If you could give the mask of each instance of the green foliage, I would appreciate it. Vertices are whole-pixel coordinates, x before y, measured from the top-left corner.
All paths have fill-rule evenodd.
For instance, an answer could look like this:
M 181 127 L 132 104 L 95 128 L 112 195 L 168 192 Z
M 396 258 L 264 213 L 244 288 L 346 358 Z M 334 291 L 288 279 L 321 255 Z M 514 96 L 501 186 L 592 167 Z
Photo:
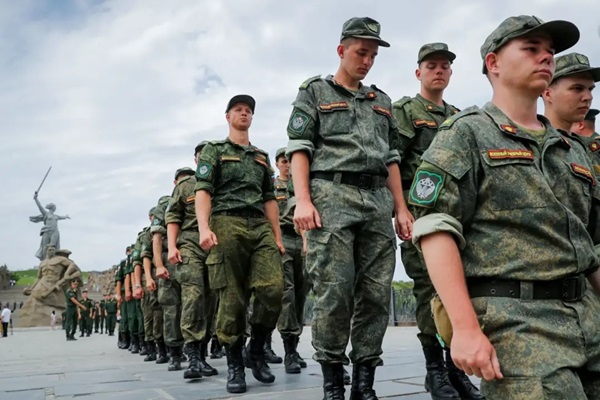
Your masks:
M 28 286 L 32 284 L 36 281 L 38 273 L 38 269 L 30 269 L 28 270 L 23 270 L 11 272 L 11 279 L 16 279 L 16 286 Z M 83 271 L 82 272 L 82 279 L 85 283 L 88 277 L 88 273 Z
M 406 282 L 404 281 L 393 281 L 392 283 L 392 287 L 396 290 L 408 289 L 412 289 L 414 284 L 413 285 L 413 281 Z

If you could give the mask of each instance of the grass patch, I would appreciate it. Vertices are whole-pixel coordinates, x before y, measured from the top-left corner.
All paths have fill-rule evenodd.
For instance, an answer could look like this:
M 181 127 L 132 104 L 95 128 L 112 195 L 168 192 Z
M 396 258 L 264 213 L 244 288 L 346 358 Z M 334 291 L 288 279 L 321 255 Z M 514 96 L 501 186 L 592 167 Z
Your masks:
M 23 270 L 11 272 L 17 279 L 16 286 L 28 286 L 34 284 L 37 279 L 38 269 L 30 269 L 28 270 Z M 87 281 L 88 273 L 82 270 L 82 279 L 84 282 Z

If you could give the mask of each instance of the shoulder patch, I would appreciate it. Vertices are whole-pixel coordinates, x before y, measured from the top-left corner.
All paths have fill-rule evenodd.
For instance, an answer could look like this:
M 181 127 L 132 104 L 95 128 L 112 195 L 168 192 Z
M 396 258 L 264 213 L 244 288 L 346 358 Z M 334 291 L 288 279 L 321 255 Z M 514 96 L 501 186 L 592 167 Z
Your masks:
M 447 119 L 440 125 L 439 129 L 447 129 L 451 127 L 456 121 L 465 116 L 475 114 L 479 112 L 479 108 L 476 106 L 471 106 Z
M 211 171 L 212 167 L 211 163 L 205 162 L 200 162 L 198 165 L 196 172 L 196 176 L 199 178 L 204 178 L 208 177 Z
M 287 129 L 291 133 L 296 137 L 301 138 L 305 131 L 308 126 L 311 119 L 310 115 L 300 109 L 296 108 L 292 114 L 289 121 Z
M 444 175 L 439 173 L 425 170 L 418 170 L 416 174 L 411 188 L 409 194 L 409 204 L 410 204 L 422 207 L 433 208 L 444 184 Z
M 310 84 L 320 79 L 321 79 L 321 75 L 316 75 L 306 80 L 300 85 L 299 89 L 303 90 L 307 89 Z
M 408 96 L 405 96 L 393 103 L 392 107 L 395 108 L 402 108 L 404 105 L 409 103 L 412 99 L 412 98 Z

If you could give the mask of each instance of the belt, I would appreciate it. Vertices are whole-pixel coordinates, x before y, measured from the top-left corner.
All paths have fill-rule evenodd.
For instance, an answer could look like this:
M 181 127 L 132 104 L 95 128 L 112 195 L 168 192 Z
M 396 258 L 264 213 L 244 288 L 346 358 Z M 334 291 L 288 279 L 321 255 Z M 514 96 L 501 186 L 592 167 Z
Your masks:
M 485 277 L 477 278 L 467 278 L 467 284 L 469 292 L 471 298 L 482 297 L 504 297 L 526 299 L 548 300 L 549 299 L 561 300 L 567 302 L 574 302 L 581 301 L 586 289 L 586 280 L 584 274 L 581 274 L 560 279 L 548 281 L 526 281 L 497 279 Z
M 292 226 L 286 225 L 280 227 L 281 231 L 282 234 L 297 237 L 295 236 L 299 236 L 294 227 Z
M 336 175 L 341 176 L 339 183 L 348 185 L 355 186 L 361 189 L 374 189 L 384 187 L 386 184 L 386 176 L 366 174 L 351 172 L 321 172 L 319 171 L 311 173 L 311 179 L 320 179 L 337 182 Z
M 214 212 L 213 215 L 230 216 L 240 217 L 245 218 L 265 218 L 264 213 L 256 210 L 246 209 L 240 209 L 238 210 L 222 211 Z

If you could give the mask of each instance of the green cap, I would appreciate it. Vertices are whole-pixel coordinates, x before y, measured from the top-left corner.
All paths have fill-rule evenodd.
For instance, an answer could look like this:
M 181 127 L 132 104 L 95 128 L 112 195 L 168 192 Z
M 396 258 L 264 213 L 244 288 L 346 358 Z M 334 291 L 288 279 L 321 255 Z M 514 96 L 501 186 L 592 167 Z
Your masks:
M 87 288 L 83 288 L 82 293 L 87 293 L 88 292 Z
M 206 140 L 197 144 L 194 151 L 194 156 L 200 152 L 203 148 L 207 144 L 210 142 Z
M 76 278 L 72 278 L 70 281 L 70 283 L 78 283 L 78 279 Z
M 170 195 L 164 195 L 160 197 L 158 201 L 158 204 L 161 204 L 165 202 L 169 201 L 170 197 Z
M 596 117 L 600 112 L 600 110 L 596 109 L 590 109 L 586 115 L 584 119 L 585 120 L 593 122 L 595 122 L 596 118 Z
M 195 171 L 192 169 L 188 167 L 183 167 L 176 170 L 174 179 L 177 180 L 180 175 L 195 175 Z
M 153 216 L 156 210 L 156 207 L 152 207 L 149 211 L 149 216 Z
M 521 15 L 507 18 L 487 37 L 480 49 L 481 56 L 484 61 L 483 66 L 483 73 L 487 74 L 487 69 L 485 65 L 485 58 L 487 54 L 495 52 L 511 40 L 526 35 L 538 32 L 543 32 L 547 34 L 551 37 L 554 49 L 556 53 L 566 50 L 576 44 L 579 39 L 580 35 L 578 28 L 571 22 L 559 20 L 545 22 L 534 16 Z
M 375 20 L 368 17 L 354 17 L 345 22 L 343 26 L 340 41 L 350 37 L 364 39 L 369 39 L 377 41 L 380 46 L 385 47 L 390 47 L 390 44 L 380 38 L 381 25 Z
M 553 78 L 553 82 L 560 78 L 567 76 L 588 72 L 592 75 L 594 82 L 600 81 L 600 68 L 596 67 L 596 68 L 591 67 L 588 57 L 579 53 L 570 53 L 565 55 L 555 58 L 555 65 L 556 63 L 555 72 Z
M 442 55 L 447 57 L 451 63 L 457 57 L 453 52 L 449 51 L 447 44 L 440 42 L 436 42 L 438 43 L 433 43 L 425 44 L 419 49 L 417 64 L 421 63 L 425 58 L 431 55 Z
M 226 113 L 228 113 L 230 109 L 234 106 L 239 103 L 241 103 L 245 104 L 249 106 L 252 112 L 253 115 L 255 111 L 255 105 L 256 103 L 254 98 L 249 95 L 243 94 L 233 96 L 227 104 Z
M 276 161 L 277 161 L 279 157 L 284 156 L 285 158 L 286 149 L 284 146 L 283 148 L 279 148 L 276 152 L 275 162 Z

